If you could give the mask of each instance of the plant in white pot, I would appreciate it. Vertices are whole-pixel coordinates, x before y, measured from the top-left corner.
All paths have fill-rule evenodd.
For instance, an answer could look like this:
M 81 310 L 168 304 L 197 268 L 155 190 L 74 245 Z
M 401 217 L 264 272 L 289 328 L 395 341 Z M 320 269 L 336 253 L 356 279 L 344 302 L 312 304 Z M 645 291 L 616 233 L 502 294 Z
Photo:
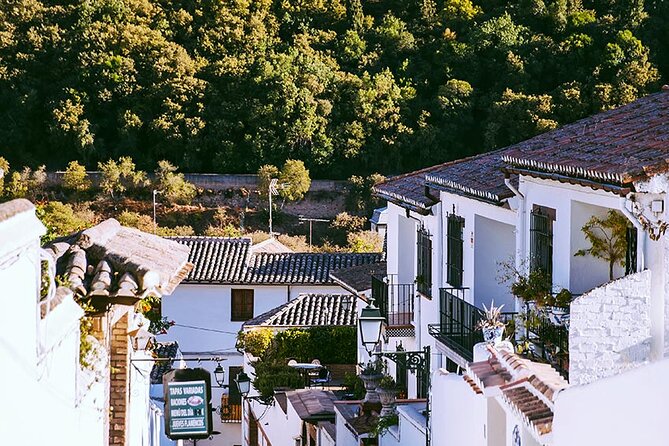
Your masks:
M 502 341 L 505 325 L 501 318 L 501 311 L 504 305 L 500 305 L 499 307 L 495 307 L 493 300 L 489 308 L 483 305 L 484 309 L 482 317 L 478 324 L 478 328 L 482 330 L 484 341 L 494 345 L 498 344 Z
M 388 375 L 384 375 L 380 381 L 376 390 L 379 396 L 382 407 L 381 411 L 379 415 L 383 417 L 396 414 L 396 398 L 398 391 L 397 384 L 393 378 Z
M 366 392 L 363 403 L 380 403 L 379 396 L 376 390 L 380 381 L 383 377 L 382 371 L 383 367 L 382 363 L 378 360 L 373 361 L 371 360 L 365 365 L 360 364 L 362 368 L 360 376 L 359 377 L 363 382 Z

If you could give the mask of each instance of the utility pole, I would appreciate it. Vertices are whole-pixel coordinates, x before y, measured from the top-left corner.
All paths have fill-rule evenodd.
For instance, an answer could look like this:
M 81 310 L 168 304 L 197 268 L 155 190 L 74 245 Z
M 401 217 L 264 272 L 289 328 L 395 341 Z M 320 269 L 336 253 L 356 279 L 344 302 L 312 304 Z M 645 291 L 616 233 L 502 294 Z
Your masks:
M 156 213 L 156 198 L 157 194 L 162 193 L 159 191 L 154 189 L 152 192 L 153 204 L 153 224 L 154 234 L 158 233 L 157 232 Z
M 309 250 L 311 253 L 312 249 L 312 232 L 313 222 L 329 222 L 331 221 L 327 219 L 313 218 L 309 218 L 301 216 L 299 216 L 299 221 L 302 222 L 308 221 L 309 223 Z

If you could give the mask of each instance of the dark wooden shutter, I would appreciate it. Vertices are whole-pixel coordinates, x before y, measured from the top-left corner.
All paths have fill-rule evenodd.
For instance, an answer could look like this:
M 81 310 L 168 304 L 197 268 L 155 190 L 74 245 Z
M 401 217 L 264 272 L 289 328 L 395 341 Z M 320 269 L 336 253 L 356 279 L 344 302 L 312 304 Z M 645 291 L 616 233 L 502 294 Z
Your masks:
M 452 214 L 448 217 L 447 230 L 447 281 L 452 287 L 459 288 L 462 286 L 463 276 L 463 240 L 464 218 Z
M 417 280 L 417 288 L 419 292 L 426 296 L 430 297 L 432 283 L 431 279 L 432 267 L 431 263 L 432 247 L 432 242 L 430 233 L 425 228 L 421 227 L 417 233 L 417 269 L 418 273 Z
M 631 226 L 627 228 L 626 237 L 627 247 L 626 251 L 625 270 L 625 274 L 627 275 L 635 273 L 637 270 L 637 251 L 638 235 L 637 228 Z
M 254 314 L 254 291 L 251 289 L 231 289 L 231 321 L 246 321 L 253 318 Z
M 549 210 L 541 207 L 537 207 L 531 212 L 530 221 L 530 265 L 532 271 L 542 270 L 549 282 L 551 282 L 552 272 L 553 239 L 552 226 L 554 218 Z

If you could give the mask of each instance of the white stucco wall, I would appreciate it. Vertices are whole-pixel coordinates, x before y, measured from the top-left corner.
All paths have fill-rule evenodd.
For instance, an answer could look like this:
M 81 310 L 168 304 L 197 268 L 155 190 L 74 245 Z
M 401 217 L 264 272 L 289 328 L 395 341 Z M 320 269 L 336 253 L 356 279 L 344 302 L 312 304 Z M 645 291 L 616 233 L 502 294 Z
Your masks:
M 336 422 L 335 420 L 336 434 L 336 442 L 337 446 L 358 446 L 359 443 L 356 437 L 350 429 L 346 426 L 346 422 L 344 417 L 338 412 L 335 404 Z
M 630 371 L 585 385 L 571 387 L 560 392 L 555 403 L 555 413 L 553 425 L 553 446 L 591 446 L 596 445 L 619 446 L 639 445 L 648 446 L 666 446 L 669 442 L 669 432 L 667 428 L 667 401 L 669 401 L 669 386 L 666 381 L 669 374 L 669 360 L 666 359 L 655 363 L 648 364 Z
M 574 261 L 572 237 L 577 241 L 581 236 L 581 224 L 572 225 L 572 222 L 578 223 L 587 217 L 584 212 L 587 206 L 597 206 L 597 208 L 590 208 L 596 212 L 602 212 L 598 208 L 615 209 L 619 209 L 620 203 L 620 197 L 612 193 L 558 182 L 521 176 L 519 190 L 524 194 L 526 211 L 524 217 L 525 235 L 524 246 L 525 252 L 521 254 L 521 258 L 528 259 L 530 252 L 530 214 L 534 205 L 556 209 L 556 219 L 553 226 L 553 284 L 555 288 L 570 288 L 571 282 L 572 265 Z M 587 285 L 593 287 L 608 281 L 608 273 L 605 279 L 601 279 L 600 283 L 592 282 Z M 582 277 L 578 277 L 574 284 L 578 288 L 586 285 L 579 284 Z M 576 262 L 589 262 L 589 259 L 577 258 Z M 572 218 L 572 210 L 578 214 Z M 572 206 L 574 202 L 579 202 L 578 206 Z
M 649 359 L 650 349 L 650 296 L 651 272 L 647 270 L 609 283 L 574 300 L 571 305 L 571 321 L 569 337 L 570 351 L 570 383 L 575 384 L 584 384 L 637 367 Z
M 463 380 L 462 376 L 451 374 L 443 370 L 434 373 L 432 379 L 432 416 L 431 425 L 433 446 L 450 446 L 455 445 L 486 446 L 485 430 L 486 418 L 486 399 L 480 395 L 476 395 L 470 386 Z
M 515 226 L 499 222 L 479 215 L 475 215 L 474 272 L 474 303 L 478 308 L 489 307 L 493 300 L 496 306 L 504 305 L 503 311 L 515 311 L 515 298 L 511 293 L 508 285 L 499 283 L 498 276 L 501 262 L 509 261 L 513 258 L 515 250 Z
M 0 325 L 0 380 L 3 384 L 3 398 L 7 403 L 0 406 L 0 443 L 20 446 L 31 446 L 45 443 L 60 445 L 102 446 L 104 442 L 102 408 L 104 401 L 78 401 L 78 383 L 79 319 L 84 313 L 69 294 L 42 320 L 38 311 L 40 275 L 39 258 L 39 238 L 45 230 L 31 209 L 0 222 Z

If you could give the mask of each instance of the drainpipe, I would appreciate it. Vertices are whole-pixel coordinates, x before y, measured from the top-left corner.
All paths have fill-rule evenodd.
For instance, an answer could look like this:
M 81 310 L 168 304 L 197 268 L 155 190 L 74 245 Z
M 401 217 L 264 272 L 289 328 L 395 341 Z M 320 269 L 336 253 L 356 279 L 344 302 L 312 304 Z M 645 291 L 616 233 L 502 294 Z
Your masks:
M 507 187 L 519 200 L 518 211 L 517 209 L 518 214 L 516 238 L 516 243 L 515 264 L 517 270 L 520 271 L 523 266 L 522 258 L 526 253 L 525 244 L 526 246 L 526 202 L 525 197 L 512 183 L 509 174 L 505 175 L 504 183 Z M 518 299 L 516 299 L 516 311 L 520 311 Z
M 636 216 L 633 215 L 631 211 L 627 207 L 627 203 L 633 197 L 633 193 L 629 193 L 626 197 L 620 199 L 621 204 L 620 207 L 622 213 L 629 219 L 639 232 L 639 237 L 637 237 L 638 248 L 637 249 L 639 257 L 637 264 L 637 272 L 643 271 L 645 268 L 645 231 L 642 225 Z

